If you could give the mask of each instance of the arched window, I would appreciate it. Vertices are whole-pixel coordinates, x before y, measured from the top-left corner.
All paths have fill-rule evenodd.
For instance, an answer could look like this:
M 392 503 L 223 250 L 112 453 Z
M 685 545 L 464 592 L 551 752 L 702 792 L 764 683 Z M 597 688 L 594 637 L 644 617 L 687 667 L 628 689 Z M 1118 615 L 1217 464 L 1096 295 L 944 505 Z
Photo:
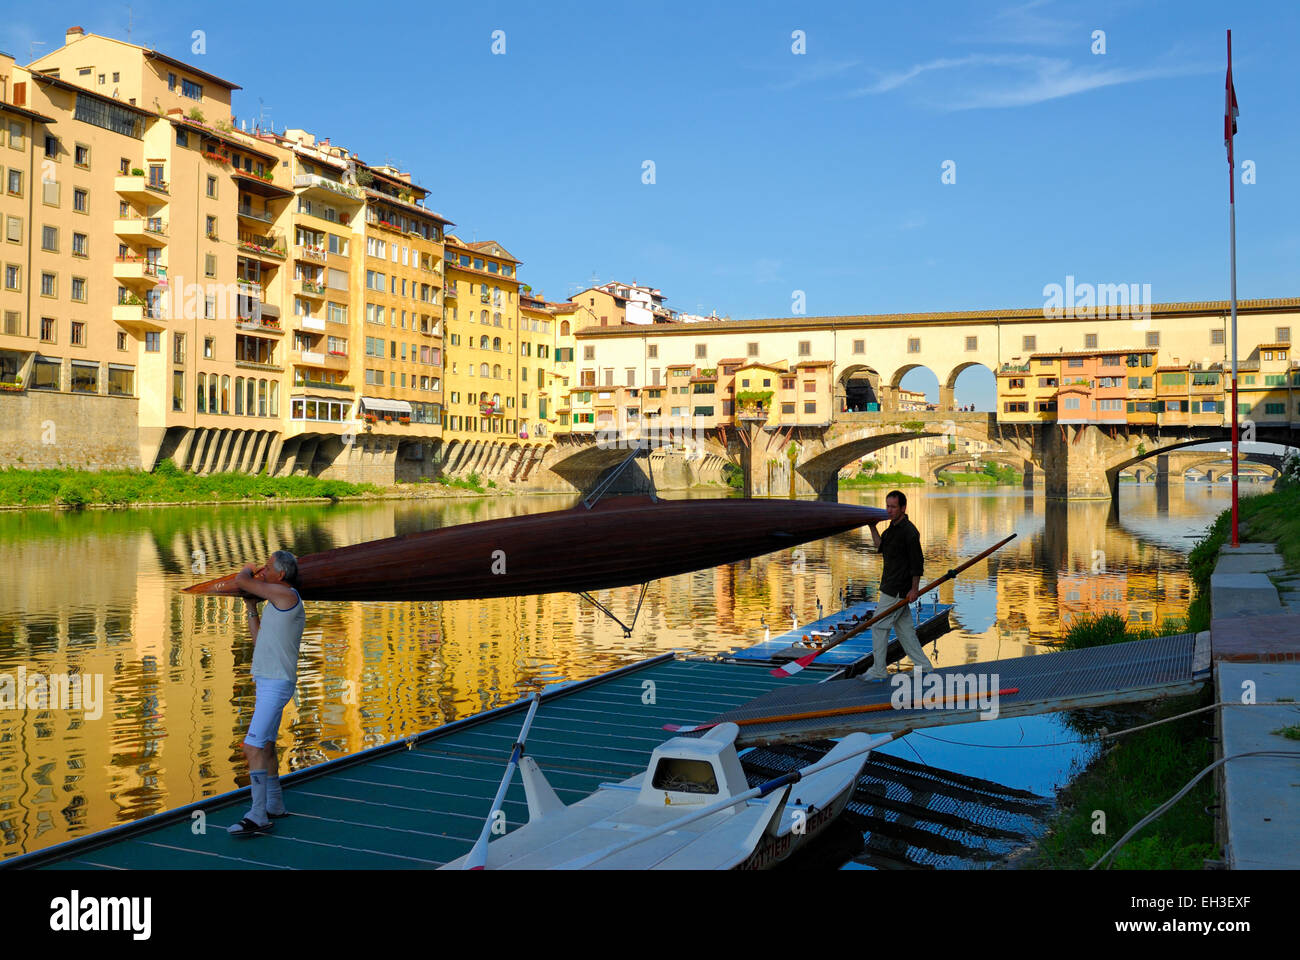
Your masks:
M 492 375 L 494 378 L 501 379 L 501 366 L 498 364 L 493 366 L 493 371 Z
M 488 395 L 485 391 L 480 394 L 479 403 L 484 404 L 488 402 Z
M 495 407 L 500 407 L 501 403 L 501 397 L 499 393 L 497 394 L 493 394 L 493 402 Z
M 486 324 L 489 322 L 488 312 L 486 309 L 482 309 L 480 319 L 481 323 Z
M 208 413 L 215 414 L 219 411 L 218 401 L 219 377 L 215 374 L 209 375 L 208 388 L 209 392 L 208 401 Z
M 278 381 L 270 381 L 270 416 L 275 417 L 279 416 L 278 407 Z
M 492 349 L 500 353 L 502 346 L 502 342 L 500 337 L 495 337 L 497 338 L 493 338 L 492 345 Z
M 487 335 L 483 335 L 480 339 L 480 348 L 485 350 L 489 348 L 489 338 Z
M 231 379 L 229 375 L 223 375 L 222 379 L 220 399 L 221 403 L 221 414 L 230 414 L 230 381 Z
M 489 369 L 487 364 L 483 363 L 480 367 L 480 375 L 484 377 L 489 376 Z
M 256 380 L 251 377 L 246 379 L 245 384 L 246 395 L 245 400 L 245 405 L 246 415 L 251 416 L 255 415 L 255 400 Z
M 234 409 L 235 415 L 243 415 L 244 409 L 244 378 L 236 376 L 234 388 Z
M 566 337 L 570 335 L 570 322 L 566 320 L 561 323 L 560 335 Z
M 202 373 L 198 373 L 196 378 L 197 386 L 197 396 L 196 411 L 199 413 L 206 413 L 206 408 L 207 391 L 206 388 L 206 374 Z
M 258 416 L 267 416 L 267 382 L 264 378 L 258 381 Z

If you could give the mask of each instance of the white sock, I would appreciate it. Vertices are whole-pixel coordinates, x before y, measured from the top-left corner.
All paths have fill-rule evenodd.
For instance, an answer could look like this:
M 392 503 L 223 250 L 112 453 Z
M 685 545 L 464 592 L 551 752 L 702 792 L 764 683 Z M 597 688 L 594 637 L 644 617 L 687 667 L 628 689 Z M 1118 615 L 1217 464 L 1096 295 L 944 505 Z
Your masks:
M 266 781 L 266 809 L 268 814 L 274 814 L 278 815 L 284 813 L 285 809 L 279 775 L 276 771 L 275 773 L 268 773 Z
M 267 770 L 251 770 L 250 774 L 251 780 L 252 806 L 246 817 L 261 825 L 268 823 L 269 819 L 267 812 Z

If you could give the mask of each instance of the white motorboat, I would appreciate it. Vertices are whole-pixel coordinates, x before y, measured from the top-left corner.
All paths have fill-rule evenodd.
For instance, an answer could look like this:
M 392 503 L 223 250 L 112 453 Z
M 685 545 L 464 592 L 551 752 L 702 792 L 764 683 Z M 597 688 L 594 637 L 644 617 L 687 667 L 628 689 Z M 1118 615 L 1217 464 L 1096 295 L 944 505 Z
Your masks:
M 486 844 L 485 859 L 481 847 L 442 868 L 483 867 L 493 869 L 758 869 L 776 865 L 818 835 L 840 814 L 851 797 L 856 779 L 871 750 L 907 731 L 873 737 L 857 732 L 839 742 L 821 761 L 750 788 L 736 749 L 737 724 L 721 723 L 699 738 L 675 737 L 655 748 L 646 771 L 618 784 L 602 784 L 593 794 L 568 806 L 559 800 L 535 760 L 526 756 L 519 760 L 529 811 L 529 823 Z

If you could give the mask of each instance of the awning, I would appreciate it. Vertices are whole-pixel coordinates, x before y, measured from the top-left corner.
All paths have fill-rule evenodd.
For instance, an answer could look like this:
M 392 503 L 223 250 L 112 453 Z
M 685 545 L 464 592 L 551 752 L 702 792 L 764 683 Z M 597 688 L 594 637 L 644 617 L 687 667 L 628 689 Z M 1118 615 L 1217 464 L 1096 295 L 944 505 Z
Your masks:
M 409 402 L 405 401 L 378 398 L 362 397 L 361 402 L 365 410 L 370 411 L 391 412 L 409 414 L 413 411 Z

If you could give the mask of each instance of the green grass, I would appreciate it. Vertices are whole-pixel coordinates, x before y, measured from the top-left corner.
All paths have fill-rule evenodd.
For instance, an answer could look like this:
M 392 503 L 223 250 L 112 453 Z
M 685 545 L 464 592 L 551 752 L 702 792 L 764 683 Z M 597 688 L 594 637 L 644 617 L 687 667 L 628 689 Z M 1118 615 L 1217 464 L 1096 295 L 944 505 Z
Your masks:
M 1169 799 L 1213 759 L 1213 747 L 1209 740 L 1212 714 L 1208 712 L 1154 727 L 1116 740 L 1058 796 L 1062 808 L 1026 866 L 1061 869 L 1087 869 L 1119 838 L 1150 811 Z M 1203 809 L 1214 802 L 1213 777 L 1206 777 L 1172 808 L 1136 835 L 1107 862 L 1115 869 L 1152 870 L 1201 870 L 1204 860 L 1218 857 L 1213 820 Z M 1182 713 L 1211 703 L 1212 692 L 1207 689 L 1201 696 L 1177 698 L 1161 704 L 1153 713 L 1123 712 L 1120 728 Z M 1105 834 L 1093 833 L 1097 810 L 1105 815 Z
M 899 473 L 877 473 L 870 476 L 859 475 L 852 478 L 840 478 L 839 483 L 840 488 L 888 486 L 919 485 L 925 482 L 922 478 Z
M 946 483 L 969 484 L 981 484 L 1002 485 L 1017 484 L 1023 482 L 1023 474 L 1010 468 L 1002 468 L 994 472 L 983 471 L 977 472 L 963 472 L 941 471 L 938 476 Z
M 1060 649 L 1073 650 L 1102 645 L 1171 635 L 1187 632 L 1186 620 L 1168 618 L 1158 626 L 1130 628 L 1125 620 L 1118 614 L 1112 612 L 1094 616 L 1085 616 L 1075 620 L 1062 642 Z
M 1291 725 L 1286 727 L 1281 728 L 1271 731 L 1272 734 L 1282 736 L 1289 739 L 1296 740 L 1300 740 L 1300 725 Z
M 95 504 L 124 505 L 139 503 L 327 498 L 334 500 L 384 491 L 372 484 L 359 484 L 308 477 L 271 477 L 264 474 L 222 473 L 200 477 L 180 470 L 169 460 L 164 460 L 151 472 L 138 471 L 24 470 L 10 468 L 0 471 L 0 504 L 31 506 L 60 505 L 76 507 Z

